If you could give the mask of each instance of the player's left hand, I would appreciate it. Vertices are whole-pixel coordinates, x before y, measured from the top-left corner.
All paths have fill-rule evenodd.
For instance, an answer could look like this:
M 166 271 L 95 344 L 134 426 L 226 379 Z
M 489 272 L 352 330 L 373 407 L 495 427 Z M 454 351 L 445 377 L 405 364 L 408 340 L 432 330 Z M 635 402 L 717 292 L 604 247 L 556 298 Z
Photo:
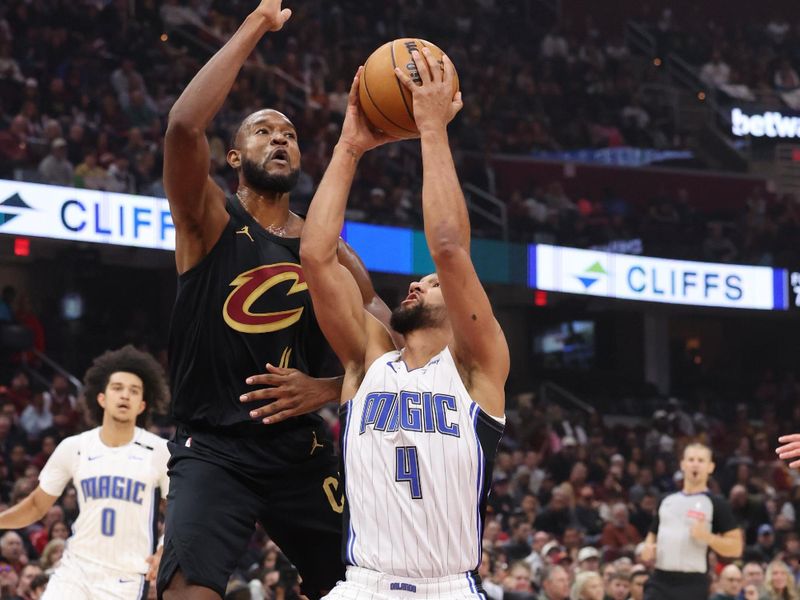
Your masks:
M 434 58 L 429 48 L 423 46 L 422 53 L 416 50 L 412 51 L 412 57 L 416 65 L 422 84 L 418 86 L 401 68 L 395 67 L 395 74 L 401 82 L 411 93 L 413 100 L 413 109 L 415 122 L 421 135 L 428 130 L 442 130 L 453 119 L 463 106 L 462 96 L 460 91 L 453 96 L 452 92 L 455 76 L 455 67 L 447 55 L 442 55 L 441 67 Z
M 704 519 L 698 519 L 692 526 L 690 530 L 690 534 L 693 539 L 699 542 L 708 543 L 710 536 L 710 532 L 707 524 Z
M 240 398 L 240 402 L 249 402 L 271 400 L 269 404 L 251 411 L 250 416 L 255 420 L 260 420 L 265 424 L 275 424 L 288 418 L 314 412 L 327 403 L 338 401 L 341 388 L 341 379 L 315 379 L 296 369 L 277 367 L 267 363 L 267 373 L 251 376 L 246 379 L 247 385 L 263 385 L 268 387 L 243 394 Z
M 782 445 L 777 448 L 776 452 L 779 458 L 784 460 L 789 459 L 796 459 L 800 458 L 800 434 L 788 434 L 778 438 L 778 440 Z M 789 463 L 789 467 L 795 469 L 800 469 L 800 460 L 794 460 Z
M 159 568 L 160 562 L 163 552 L 163 546 L 159 546 L 154 554 L 146 558 L 146 561 L 149 565 L 147 574 L 145 579 L 153 584 L 156 580 Z
M 359 85 L 365 68 L 361 66 L 354 77 L 348 97 L 348 103 L 339 142 L 355 150 L 359 155 L 379 146 L 390 142 L 397 141 L 397 139 L 373 128 L 362 111 L 359 101 Z

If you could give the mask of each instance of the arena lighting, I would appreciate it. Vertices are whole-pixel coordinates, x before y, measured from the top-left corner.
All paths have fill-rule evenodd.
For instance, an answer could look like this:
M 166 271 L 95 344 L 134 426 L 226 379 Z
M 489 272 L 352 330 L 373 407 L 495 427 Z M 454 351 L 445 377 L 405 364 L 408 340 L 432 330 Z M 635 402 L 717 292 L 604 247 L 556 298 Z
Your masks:
M 662 64 L 662 59 L 658 57 L 657 57 L 653 59 L 653 65 L 656 67 L 660 67 Z
M 547 306 L 548 302 L 548 295 L 546 291 L 540 290 L 534 290 L 534 305 L 538 307 L 543 307 Z
M 169 38 L 168 34 L 166 33 L 162 33 L 160 37 L 160 40 L 163 42 L 167 42 Z
M 706 94 L 704 91 L 700 91 L 697 95 L 698 100 L 702 102 L 703 100 L 704 102 L 706 98 Z
M 14 240 L 14 256 L 26 257 L 30 255 L 30 240 L 27 238 L 23 238 L 19 237 Z

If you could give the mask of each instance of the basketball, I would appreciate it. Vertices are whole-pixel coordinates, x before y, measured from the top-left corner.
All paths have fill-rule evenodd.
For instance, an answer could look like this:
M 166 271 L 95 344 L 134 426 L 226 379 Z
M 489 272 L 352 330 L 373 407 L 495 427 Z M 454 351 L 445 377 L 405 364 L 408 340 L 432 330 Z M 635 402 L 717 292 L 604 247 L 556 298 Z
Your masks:
M 425 46 L 430 49 L 434 59 L 442 65 L 441 59 L 443 52 L 439 47 L 425 40 L 414 38 L 400 38 L 387 43 L 380 47 L 370 55 L 365 64 L 359 88 L 359 94 L 361 106 L 369 121 L 378 129 L 396 138 L 410 138 L 417 137 L 418 133 L 413 114 L 412 95 L 398 79 L 394 71 L 395 66 L 400 67 L 412 80 L 420 85 L 420 78 L 411 55 L 412 50 L 422 51 Z M 453 83 L 453 96 L 460 89 L 457 74 Z

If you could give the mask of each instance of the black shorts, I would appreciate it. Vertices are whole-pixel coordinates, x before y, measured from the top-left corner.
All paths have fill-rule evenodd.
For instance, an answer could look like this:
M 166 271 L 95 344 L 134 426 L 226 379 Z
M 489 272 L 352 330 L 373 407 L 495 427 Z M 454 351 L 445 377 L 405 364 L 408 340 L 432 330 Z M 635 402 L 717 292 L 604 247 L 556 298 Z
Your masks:
M 709 595 L 709 579 L 706 574 L 696 573 L 689 573 L 655 570 L 654 574 L 650 577 L 645 585 L 644 600 L 707 600 Z
M 311 599 L 319 598 L 344 577 L 344 567 L 341 561 L 342 491 L 339 487 L 338 461 L 333 453 L 330 439 L 320 432 L 304 429 L 291 434 L 284 442 L 284 450 L 288 452 L 294 444 L 299 461 L 295 469 L 270 470 L 259 477 L 247 468 L 238 468 L 211 451 L 215 445 L 235 445 L 235 440 L 219 440 L 208 434 L 193 434 L 189 448 L 180 432 L 169 445 L 171 454 L 169 465 L 170 486 L 166 516 L 164 549 L 159 569 L 157 585 L 159 599 L 179 568 L 189 584 L 208 587 L 223 596 L 230 577 L 246 550 L 258 521 L 291 562 L 296 566 L 302 579 L 302 592 Z

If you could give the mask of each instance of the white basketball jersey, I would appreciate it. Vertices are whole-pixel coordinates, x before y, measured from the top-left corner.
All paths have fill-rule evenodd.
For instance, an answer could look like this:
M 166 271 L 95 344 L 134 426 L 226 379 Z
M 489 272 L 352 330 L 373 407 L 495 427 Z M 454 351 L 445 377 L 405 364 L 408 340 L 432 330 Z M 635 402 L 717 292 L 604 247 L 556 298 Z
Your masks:
M 109 447 L 101 441 L 98 428 L 67 438 L 60 443 L 39 476 L 39 485 L 48 494 L 59 497 L 71 479 L 74 483 L 78 494 L 80 514 L 73 526 L 73 535 L 68 541 L 67 550 L 72 556 L 114 569 L 131 573 L 146 573 L 148 568 L 145 559 L 155 551 L 159 498 L 166 498 L 168 487 L 167 465 L 169 454 L 166 440 L 137 427 L 132 441 L 125 446 Z
M 354 398 L 341 407 L 345 492 L 344 526 L 346 537 L 342 555 L 346 564 L 403 577 L 423 578 L 442 577 L 473 571 L 480 563 L 483 519 L 495 453 L 504 426 L 500 422 L 482 411 L 470 397 L 460 377 L 449 349 L 445 349 L 422 367 L 409 371 L 397 352 L 386 353 L 370 366 Z

